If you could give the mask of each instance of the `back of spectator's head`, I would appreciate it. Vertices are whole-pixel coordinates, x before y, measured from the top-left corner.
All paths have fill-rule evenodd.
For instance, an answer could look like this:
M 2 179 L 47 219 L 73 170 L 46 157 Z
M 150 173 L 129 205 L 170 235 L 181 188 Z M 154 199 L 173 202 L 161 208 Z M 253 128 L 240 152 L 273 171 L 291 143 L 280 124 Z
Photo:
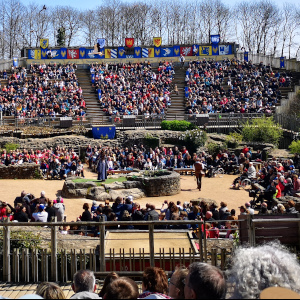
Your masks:
M 66 298 L 63 291 L 57 284 L 49 282 L 43 282 L 39 284 L 35 293 L 45 299 L 66 299 Z
M 238 248 L 234 255 L 232 268 L 228 272 L 228 282 L 234 284 L 233 299 L 240 299 L 259 298 L 260 293 L 265 289 L 271 287 L 282 287 L 290 289 L 298 293 L 300 292 L 300 267 L 296 255 L 290 253 L 281 245 L 274 243 L 270 243 L 259 247 L 243 248 Z
M 85 210 L 89 210 L 89 204 L 88 203 L 84 203 L 83 206 L 84 211 Z
M 137 299 L 139 295 L 139 292 L 137 284 L 131 279 L 125 277 L 121 277 L 111 282 L 108 286 L 106 290 L 105 298 L 108 299 Z
M 143 287 L 143 291 L 147 291 L 155 293 L 160 293 L 164 294 L 167 292 L 168 286 L 168 281 L 167 277 L 165 273 L 161 268 L 151 267 L 145 270 L 143 274 L 142 283 Z
M 45 197 L 45 193 L 46 194 L 43 190 L 41 193 L 41 197 Z
M 39 211 L 42 212 L 45 208 L 45 206 L 41 204 L 40 206 L 39 204 Z
M 205 215 L 206 219 L 211 219 L 213 215 L 212 212 L 209 211 L 205 213 L 207 214 Z
M 75 274 L 73 278 L 73 282 L 72 286 L 73 290 L 75 293 L 84 292 L 88 292 L 93 293 L 95 292 L 97 287 L 95 277 L 93 272 L 89 270 L 81 270 L 76 273 Z
M 227 207 L 227 203 L 222 201 L 220 204 L 221 207 Z
M 226 283 L 223 272 L 219 269 L 211 265 L 204 263 L 194 263 L 189 266 L 189 273 L 185 281 L 185 298 L 196 299 L 224 299 L 226 294 Z
M 119 278 L 119 275 L 117 273 L 113 272 L 112 272 L 110 273 L 106 276 L 106 277 L 104 281 L 103 286 L 99 294 L 99 296 L 103 298 L 103 297 L 106 293 L 107 292 L 107 288 L 109 285 L 110 284 L 114 281 Z
M 288 202 L 287 206 L 290 207 L 295 207 L 295 202 L 292 200 L 288 201 Z
M 184 295 L 185 280 L 188 274 L 188 269 L 184 268 L 177 268 L 173 274 L 169 282 L 169 297 L 173 298 L 174 299 L 183 299 L 185 298 Z

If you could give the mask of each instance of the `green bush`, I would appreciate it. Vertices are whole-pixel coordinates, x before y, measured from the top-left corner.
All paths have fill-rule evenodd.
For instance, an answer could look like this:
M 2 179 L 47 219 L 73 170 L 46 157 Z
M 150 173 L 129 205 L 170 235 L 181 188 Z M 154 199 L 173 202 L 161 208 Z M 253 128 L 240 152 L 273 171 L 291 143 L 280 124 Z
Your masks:
M 280 140 L 281 139 L 283 135 L 283 131 L 279 124 L 275 123 L 272 117 L 268 118 L 264 116 L 264 117 L 252 120 L 252 122 L 248 121 L 247 122 L 244 126 L 242 130 L 243 141 L 249 142 L 270 143 L 271 143 L 275 145 L 278 145 Z
M 4 147 L 7 152 L 12 151 L 14 151 L 19 148 L 19 145 L 18 144 L 8 143 L 4 146 Z
M 208 149 L 209 154 L 213 156 L 216 156 L 219 152 L 221 150 L 221 146 L 219 144 L 215 143 L 208 143 L 207 147 Z
M 11 242 L 11 249 L 21 249 L 25 248 L 34 249 L 41 249 L 42 240 L 41 235 L 33 232 L 23 231 L 11 231 L 11 236 L 10 234 Z M 0 244 L 1 250 L 3 247 L 3 231 L 1 228 L 0 233 Z
M 224 147 L 227 149 L 230 148 L 234 148 L 234 149 L 238 147 L 240 142 L 242 142 L 243 136 L 240 134 L 236 132 L 233 132 L 226 136 L 226 139 L 224 143 Z
M 291 153 L 295 154 L 296 153 L 300 153 L 300 140 L 296 141 L 293 141 L 289 147 L 289 148 L 291 152 Z
M 196 152 L 198 148 L 204 146 L 207 140 L 207 136 L 206 132 L 201 130 L 198 128 L 196 129 L 187 131 L 180 136 L 179 140 L 182 140 L 189 151 L 191 153 L 192 153 Z
M 183 131 L 192 130 L 196 128 L 197 128 L 197 126 L 189 122 L 184 120 L 178 121 L 179 120 L 175 120 L 173 121 L 162 121 L 161 126 L 162 129 L 164 130 L 179 131 Z

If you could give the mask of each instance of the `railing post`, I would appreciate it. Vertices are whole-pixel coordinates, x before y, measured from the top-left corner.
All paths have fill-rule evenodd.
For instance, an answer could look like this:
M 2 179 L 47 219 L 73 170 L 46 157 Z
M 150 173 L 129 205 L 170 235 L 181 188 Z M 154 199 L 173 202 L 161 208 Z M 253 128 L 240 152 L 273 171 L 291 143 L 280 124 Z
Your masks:
M 150 260 L 150 265 L 151 267 L 155 267 L 154 249 L 154 226 L 153 224 L 149 224 L 149 244 Z
M 200 227 L 198 227 L 199 231 L 199 244 L 200 258 L 200 262 L 203 262 L 203 250 L 202 235 L 202 222 L 199 222 L 198 226 Z
M 100 217 L 100 269 L 101 272 L 105 272 L 106 271 L 105 254 L 105 225 L 103 224 L 101 224 L 102 223 L 104 222 L 104 217 L 102 217 L 101 219 Z
M 55 282 L 58 280 L 57 267 L 57 226 L 51 226 L 51 281 Z M 54 223 L 58 222 L 57 221 L 57 217 L 55 217 L 55 219 Z
M 9 222 L 9 219 L 6 219 L 3 226 L 3 281 L 5 282 L 9 282 L 11 281 L 11 277 L 10 258 L 10 227 L 7 225 L 4 224 Z
M 255 238 L 255 225 L 253 221 L 252 220 L 252 216 L 248 215 L 247 219 L 248 233 L 250 246 L 254 247 L 256 243 Z

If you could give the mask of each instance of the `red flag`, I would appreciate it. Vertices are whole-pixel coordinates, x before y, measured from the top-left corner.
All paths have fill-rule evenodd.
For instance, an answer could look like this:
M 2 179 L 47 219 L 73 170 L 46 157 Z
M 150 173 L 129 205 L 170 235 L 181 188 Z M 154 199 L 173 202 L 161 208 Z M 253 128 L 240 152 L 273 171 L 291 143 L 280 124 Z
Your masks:
M 133 47 L 134 43 L 134 38 L 125 38 L 125 46 L 129 48 Z
M 67 52 L 67 59 L 79 59 L 79 49 L 68 49 Z

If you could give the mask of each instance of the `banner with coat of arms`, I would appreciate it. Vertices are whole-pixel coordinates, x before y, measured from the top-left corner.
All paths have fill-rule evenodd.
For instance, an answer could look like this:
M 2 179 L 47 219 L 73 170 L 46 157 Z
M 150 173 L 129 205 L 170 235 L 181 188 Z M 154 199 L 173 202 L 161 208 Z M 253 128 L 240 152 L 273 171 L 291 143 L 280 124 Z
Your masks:
M 133 47 L 134 43 L 134 38 L 125 38 L 125 46 L 129 48 Z
M 42 49 L 46 49 L 49 45 L 49 39 L 40 39 L 40 45 Z
M 141 58 L 142 56 L 142 51 L 141 47 L 135 47 L 134 50 L 134 58 Z
M 104 48 L 106 44 L 106 40 L 102 38 L 103 39 L 97 39 L 97 44 L 99 44 L 100 48 L 100 49 Z
M 162 38 L 160 37 L 154 37 L 153 39 L 153 43 L 155 47 L 160 47 L 162 43 Z

